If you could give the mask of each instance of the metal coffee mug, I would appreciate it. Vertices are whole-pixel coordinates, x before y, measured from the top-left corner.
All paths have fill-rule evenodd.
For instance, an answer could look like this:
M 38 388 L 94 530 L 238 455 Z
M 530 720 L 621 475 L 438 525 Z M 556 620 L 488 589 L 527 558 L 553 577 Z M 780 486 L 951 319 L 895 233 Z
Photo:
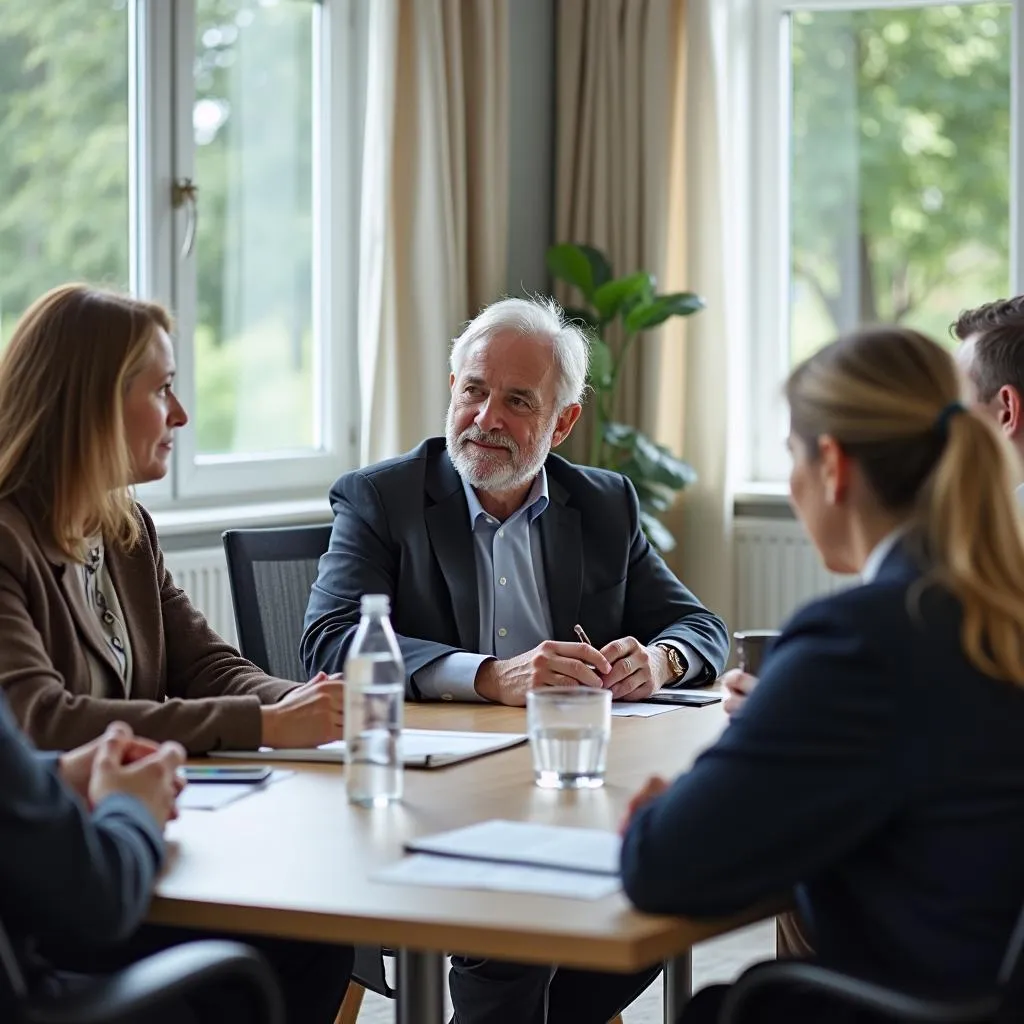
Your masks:
M 779 635 L 779 630 L 748 630 L 736 632 L 733 635 L 737 645 L 739 668 L 750 675 L 759 676 L 763 662 L 775 640 Z

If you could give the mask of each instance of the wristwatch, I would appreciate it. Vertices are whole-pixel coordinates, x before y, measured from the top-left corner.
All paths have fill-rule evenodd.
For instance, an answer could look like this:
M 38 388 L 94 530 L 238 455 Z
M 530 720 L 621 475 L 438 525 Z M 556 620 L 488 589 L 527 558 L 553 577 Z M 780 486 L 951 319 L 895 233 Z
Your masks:
M 689 666 L 685 658 L 675 646 L 665 643 L 658 643 L 654 645 L 666 652 L 666 656 L 673 676 L 668 680 L 668 686 L 678 682 L 686 675 Z

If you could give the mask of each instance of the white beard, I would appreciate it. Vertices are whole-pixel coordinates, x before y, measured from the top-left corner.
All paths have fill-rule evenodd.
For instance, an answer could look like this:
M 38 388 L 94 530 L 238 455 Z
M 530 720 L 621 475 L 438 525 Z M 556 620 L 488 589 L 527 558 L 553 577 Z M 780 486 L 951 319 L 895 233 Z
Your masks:
M 446 425 L 446 438 L 449 455 L 460 477 L 475 490 L 492 493 L 500 493 L 515 490 L 531 482 L 540 471 L 550 451 L 558 415 L 552 416 L 550 423 L 535 446 L 524 455 L 514 440 L 504 435 L 488 434 L 472 424 L 457 437 L 454 432 L 452 407 L 450 404 Z M 502 445 L 508 453 L 507 457 L 500 454 L 488 455 L 480 449 L 467 450 L 467 439 L 484 440 L 488 443 Z

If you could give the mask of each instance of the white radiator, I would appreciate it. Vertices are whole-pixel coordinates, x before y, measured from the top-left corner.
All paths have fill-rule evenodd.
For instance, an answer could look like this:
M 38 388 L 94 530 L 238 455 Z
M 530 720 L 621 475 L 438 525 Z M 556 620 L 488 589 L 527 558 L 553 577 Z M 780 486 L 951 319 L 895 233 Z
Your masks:
M 221 637 L 232 645 L 236 645 L 236 633 L 224 549 L 217 547 L 190 550 L 164 552 L 165 563 L 176 584 L 184 590 L 194 605 L 204 614 L 211 626 Z
M 823 567 L 815 550 L 799 523 L 790 520 L 747 518 L 735 519 L 734 528 L 735 556 L 735 598 L 736 618 L 732 629 L 776 629 L 799 607 L 810 600 L 856 581 L 856 577 L 840 576 L 830 573 Z

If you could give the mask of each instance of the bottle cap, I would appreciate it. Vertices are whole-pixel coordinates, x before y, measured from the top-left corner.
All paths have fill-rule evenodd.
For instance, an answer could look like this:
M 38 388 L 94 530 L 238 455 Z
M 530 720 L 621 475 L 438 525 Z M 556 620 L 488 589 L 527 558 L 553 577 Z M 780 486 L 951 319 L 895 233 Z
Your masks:
M 390 599 L 388 595 L 384 594 L 364 594 L 361 599 L 361 615 L 390 615 Z

